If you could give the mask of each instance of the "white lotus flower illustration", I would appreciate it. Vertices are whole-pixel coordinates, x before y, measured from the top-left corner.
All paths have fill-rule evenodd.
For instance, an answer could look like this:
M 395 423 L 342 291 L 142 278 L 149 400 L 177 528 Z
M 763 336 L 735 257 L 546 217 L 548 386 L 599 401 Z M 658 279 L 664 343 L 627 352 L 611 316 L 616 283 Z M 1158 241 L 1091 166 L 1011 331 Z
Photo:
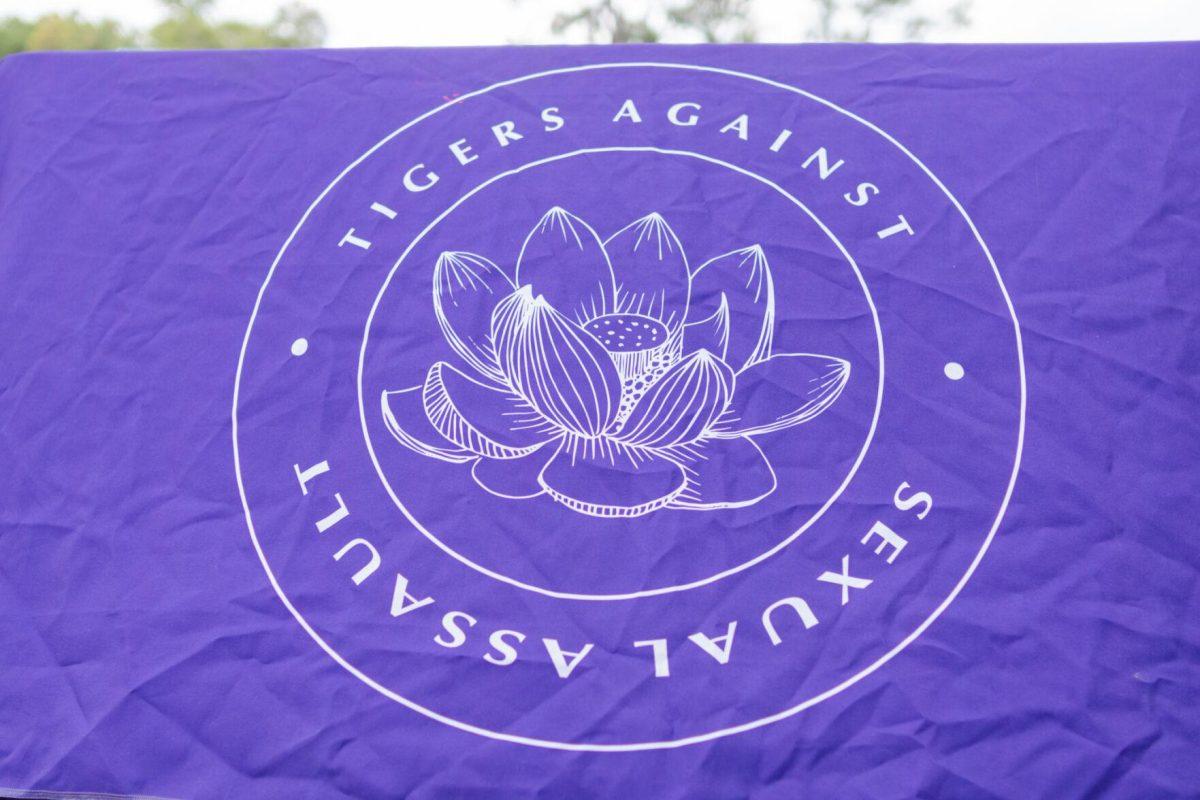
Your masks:
M 381 394 L 385 425 L 400 444 L 424 456 L 470 466 L 475 483 L 494 496 L 522 499 L 546 495 L 574 511 L 598 517 L 635 517 L 665 508 L 705 510 L 749 506 L 774 492 L 777 476 L 755 439 L 814 419 L 836 401 L 849 380 L 850 363 L 829 355 L 773 352 L 774 290 L 766 255 L 758 245 L 732 250 L 690 270 L 680 240 L 660 215 L 650 213 L 604 240 L 584 221 L 557 206 L 546 213 L 530 231 L 518 256 L 513 277 L 485 257 L 465 252 L 443 252 L 433 271 L 433 305 L 443 335 L 463 364 L 432 364 L 422 384 Z

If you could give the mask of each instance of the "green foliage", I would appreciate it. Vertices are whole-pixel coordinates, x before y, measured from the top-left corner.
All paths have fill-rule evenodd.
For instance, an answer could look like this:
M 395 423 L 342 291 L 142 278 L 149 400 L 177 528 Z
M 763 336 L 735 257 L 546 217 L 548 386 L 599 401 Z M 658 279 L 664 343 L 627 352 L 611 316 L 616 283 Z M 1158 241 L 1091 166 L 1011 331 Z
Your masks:
M 749 18 L 750 0 L 691 0 L 667 8 L 667 16 L 672 24 L 681 28 L 698 32 L 707 43 L 733 42 L 750 42 L 756 39 L 755 27 Z
M 612 0 L 598 0 L 573 12 L 562 13 L 555 16 L 551 23 L 552 33 L 561 34 L 576 27 L 584 27 L 588 43 L 599 43 L 657 42 L 660 34 L 653 28 L 646 17 L 636 18 L 632 17 L 617 7 Z
M 0 21 L 0 56 L 22 51 L 26 49 L 26 43 L 35 26 L 34 22 L 17 17 L 8 17 Z
M 239 21 L 211 21 L 210 16 L 212 0 L 162 0 L 168 11 L 167 17 L 148 31 L 147 43 L 150 47 L 160 49 L 258 49 L 320 46 L 326 35 L 325 24 L 319 13 L 299 3 L 292 3 L 277 10 L 273 18 L 263 26 Z
M 609 43 L 701 40 L 710 43 L 755 41 L 758 37 L 752 18 L 752 0 L 664 0 L 652 5 L 652 11 L 638 16 L 632 14 L 617 0 L 590 0 L 575 11 L 556 15 L 550 28 L 556 35 L 582 28 L 589 42 Z M 967 11 L 970 0 L 961 0 L 941 20 L 914 11 L 914 0 L 807 0 L 799 6 L 807 5 L 817 19 L 805 36 L 810 41 L 843 41 L 858 42 L 874 40 L 884 26 L 910 40 L 918 40 L 938 29 L 960 28 L 968 24 Z
M 29 49 L 46 50 L 82 50 L 115 49 L 132 46 L 134 37 L 118 23 L 109 19 L 92 22 L 82 19 L 76 11 L 66 15 L 51 14 L 41 17 L 33 27 L 26 42 Z
M 0 22 L 0 55 L 27 50 L 83 50 L 116 49 L 134 46 L 135 42 L 134 35 L 112 19 L 88 21 L 75 12 L 67 14 L 48 14 L 34 20 L 27 20 L 16 17 L 10 17 Z
M 811 27 L 808 33 L 809 40 L 863 42 L 871 41 L 877 33 L 880 23 L 894 22 L 900 24 L 904 39 L 920 40 L 939 27 L 960 28 L 969 24 L 969 0 L 961 0 L 948 11 L 945 20 L 940 21 L 912 10 L 913 0 L 815 0 L 818 14 L 816 24 Z
M 318 12 L 298 2 L 293 2 L 278 9 L 273 18 L 263 25 L 231 20 L 213 20 L 212 15 L 214 0 L 161 0 L 166 17 L 147 31 L 130 30 L 112 19 L 88 20 L 77 14 L 47 14 L 32 20 L 12 16 L 0 21 L 0 56 L 18 52 L 41 50 L 108 50 L 130 48 L 171 49 L 252 49 L 314 47 L 322 45 L 326 35 L 325 23 Z

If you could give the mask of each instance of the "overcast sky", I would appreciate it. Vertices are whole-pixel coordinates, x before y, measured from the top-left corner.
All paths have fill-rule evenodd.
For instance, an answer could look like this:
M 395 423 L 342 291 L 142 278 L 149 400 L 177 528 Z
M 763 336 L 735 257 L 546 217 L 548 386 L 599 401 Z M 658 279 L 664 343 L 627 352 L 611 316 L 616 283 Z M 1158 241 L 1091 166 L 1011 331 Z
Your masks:
M 330 29 L 329 45 L 334 47 L 495 44 L 548 41 L 548 21 L 555 11 L 579 6 L 585 0 L 306 0 L 322 12 Z M 931 40 L 984 42 L 1115 41 L 1200 39 L 1200 0 L 972 0 L 973 25 L 965 31 L 929 36 Z M 33 16 L 50 11 L 78 10 L 89 16 L 112 16 L 132 25 L 148 25 L 162 16 L 158 2 L 151 0 L 0 0 L 0 16 L 14 15 Z M 756 0 L 756 19 L 766 41 L 792 41 L 800 36 L 810 21 L 801 10 L 813 4 L 804 0 Z M 258 21 L 268 18 L 281 0 L 218 0 L 219 14 Z M 947 6 L 945 0 L 919 0 L 923 8 L 934 10 Z M 649 0 L 627 0 L 630 8 L 645 6 Z

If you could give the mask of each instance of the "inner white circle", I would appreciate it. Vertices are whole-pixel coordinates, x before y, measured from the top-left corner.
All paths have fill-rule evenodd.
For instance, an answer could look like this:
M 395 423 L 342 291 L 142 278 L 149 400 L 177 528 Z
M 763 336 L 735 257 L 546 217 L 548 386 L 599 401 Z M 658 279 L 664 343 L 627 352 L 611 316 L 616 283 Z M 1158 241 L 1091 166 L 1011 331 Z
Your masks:
M 559 599 L 586 601 L 621 601 L 685 591 L 710 584 L 745 570 L 780 552 L 818 521 L 847 488 L 861 465 L 873 439 L 881 412 L 884 381 L 884 351 L 881 324 L 872 296 L 857 263 L 835 235 L 809 208 L 777 184 L 755 173 L 724 161 L 691 151 L 666 149 L 646 146 L 627 147 L 614 146 L 581 149 L 536 160 L 493 176 L 463 195 L 429 223 L 408 245 L 388 273 L 367 317 L 360 353 L 357 376 L 360 418 L 368 453 L 379 477 L 391 499 L 413 526 L 449 556 L 485 576 L 521 589 Z M 694 158 L 725 168 L 757 180 L 775 190 L 805 213 L 833 243 L 854 272 L 869 307 L 875 332 L 879 372 L 872 418 L 862 446 L 842 482 L 819 509 L 802 525 L 784 539 L 753 558 L 704 578 L 668 586 L 621 593 L 582 593 L 554 590 L 521 581 L 484 566 L 466 557 L 443 542 L 411 513 L 392 487 L 377 457 L 369 432 L 363 385 L 363 374 L 371 327 L 378 308 L 396 273 L 410 253 L 428 233 L 461 204 L 493 183 L 531 168 L 581 155 L 614 152 L 645 152 Z
M 944 368 L 944 374 L 951 380 L 957 381 L 962 379 L 965 375 L 965 371 L 962 365 L 957 362 L 948 362 Z
M 308 350 L 309 344 L 307 338 L 301 337 L 295 340 L 291 345 L 290 350 L 293 355 L 298 357 L 304 355 Z
M 961 203 L 925 164 L 895 138 L 867 120 L 810 92 L 765 77 L 723 68 L 667 62 L 615 62 L 553 69 L 517 77 L 462 95 L 415 118 L 379 141 L 344 169 L 308 207 L 275 258 L 258 293 L 239 354 L 231 404 L 231 436 L 236 480 L 251 540 L 273 590 L 301 627 L 337 664 L 366 685 L 400 705 L 453 728 L 486 738 L 548 749 L 581 752 L 627 752 L 678 748 L 742 733 L 784 720 L 840 693 L 877 671 L 924 633 L 961 593 L 987 552 L 1008 507 L 1019 472 L 1025 437 L 1027 396 L 1027 384 L 1021 332 L 1015 309 L 991 252 Z M 598 70 L 648 68 L 671 69 L 730 76 L 781 89 L 811 100 L 863 125 L 902 152 L 939 188 L 965 221 L 987 260 L 1002 295 L 1012 323 L 1017 358 L 1020 395 L 1017 437 L 1010 476 L 996 515 L 977 553 L 949 595 L 907 636 L 865 668 L 827 690 L 773 714 L 758 719 L 696 735 L 667 740 L 601 744 L 568 742 L 504 733 L 449 717 L 392 691 L 350 663 L 316 631 L 285 593 L 264 552 L 247 499 L 240 459 L 238 409 L 245 358 L 253 328 L 272 277 L 297 234 L 326 196 L 357 166 L 398 135 L 426 119 L 474 97 L 501 88 L 544 77 Z

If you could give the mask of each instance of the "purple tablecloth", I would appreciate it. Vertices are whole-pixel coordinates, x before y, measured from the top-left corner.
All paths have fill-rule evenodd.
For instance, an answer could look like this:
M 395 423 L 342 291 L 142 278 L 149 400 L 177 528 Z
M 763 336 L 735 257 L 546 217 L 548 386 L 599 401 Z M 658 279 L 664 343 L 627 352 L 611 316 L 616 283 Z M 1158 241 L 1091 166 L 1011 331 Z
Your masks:
M 1200 46 L 1154 44 L 1077 46 L 744 46 L 17 55 L 0 65 L 0 795 L 54 797 L 72 793 L 179 798 L 1174 798 L 1200 796 L 1200 550 Z

